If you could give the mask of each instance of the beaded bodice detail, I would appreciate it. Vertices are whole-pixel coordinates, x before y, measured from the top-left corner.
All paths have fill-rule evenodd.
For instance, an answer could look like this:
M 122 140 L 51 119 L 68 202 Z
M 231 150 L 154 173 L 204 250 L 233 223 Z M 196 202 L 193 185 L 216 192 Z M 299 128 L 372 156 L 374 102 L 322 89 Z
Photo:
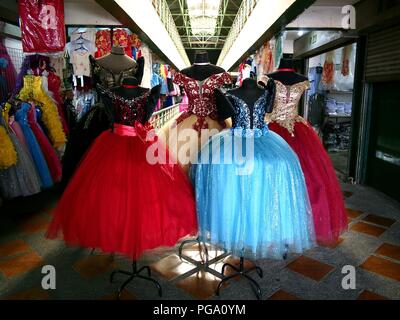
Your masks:
M 133 99 L 126 99 L 123 97 L 116 94 L 110 90 L 102 87 L 98 86 L 101 94 L 105 96 L 112 105 L 114 112 L 114 123 L 131 126 L 134 126 L 135 120 L 143 124 L 145 123 L 146 112 L 150 90 L 147 89 L 143 94 Z
M 301 122 L 307 125 L 307 121 L 298 114 L 298 108 L 299 102 L 304 92 L 309 86 L 309 82 L 308 80 L 293 84 L 294 85 L 285 85 L 278 80 L 274 80 L 276 87 L 276 94 L 275 101 L 272 113 L 267 116 L 267 122 L 275 122 L 285 128 L 294 136 L 294 127 L 296 122 Z M 268 80 L 270 78 L 264 77 Z
M 244 100 L 232 94 L 228 93 L 226 95 L 230 101 L 232 105 L 234 110 L 234 114 L 232 117 L 232 128 L 253 129 L 259 129 L 264 130 L 268 128 L 264 120 L 266 112 L 266 108 L 268 93 L 266 90 L 257 100 L 251 109 Z
M 226 72 L 221 72 L 223 73 L 214 74 L 207 78 L 201 81 L 191 78 L 181 73 L 176 73 L 174 77 L 174 82 L 179 85 L 183 86 L 188 97 L 188 112 L 201 117 L 211 116 L 217 113 L 217 109 L 214 94 L 214 90 L 221 87 L 225 84 L 231 83 L 231 76 Z

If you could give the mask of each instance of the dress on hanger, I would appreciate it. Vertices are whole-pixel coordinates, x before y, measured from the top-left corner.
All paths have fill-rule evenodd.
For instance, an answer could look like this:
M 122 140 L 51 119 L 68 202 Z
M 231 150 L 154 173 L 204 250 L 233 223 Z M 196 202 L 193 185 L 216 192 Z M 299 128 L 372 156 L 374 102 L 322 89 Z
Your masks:
M 297 157 L 287 143 L 275 133 L 270 131 L 264 121 L 266 111 L 271 102 L 270 92 L 266 91 L 258 98 L 252 109 L 241 99 L 229 93 L 225 94 L 233 106 L 232 127 L 211 137 L 209 142 L 204 145 L 199 154 L 198 163 L 191 164 L 190 173 L 195 189 L 200 239 L 221 247 L 235 255 L 253 258 L 272 258 L 281 259 L 286 252 L 300 253 L 314 245 L 314 230 L 310 206 L 303 174 Z
M 25 149 L 12 131 L 7 129 L 7 125 L 0 113 L 0 129 L 4 129 L 11 141 L 17 155 L 17 159 L 16 164 L 5 169 L 0 168 L 0 195 L 6 199 L 10 199 L 21 196 L 29 196 L 40 192 L 40 179 L 29 153 Z
M 55 102 L 46 94 L 42 86 L 42 76 L 25 75 L 23 79 L 23 87 L 19 93 L 19 99 L 26 101 L 33 99 L 41 103 L 42 113 L 43 113 L 42 118 L 48 132 L 50 140 L 55 148 L 65 145 L 66 141 L 66 136 L 64 131 L 62 125 Z
M 278 134 L 285 139 L 296 153 L 299 158 L 305 177 L 309 196 L 312 207 L 317 242 L 323 245 L 328 245 L 335 244 L 338 240 L 340 234 L 346 230 L 348 225 L 342 192 L 334 169 L 330 159 L 321 142 L 311 125 L 309 125 L 305 119 L 298 115 L 298 106 L 300 98 L 309 86 L 308 80 L 287 86 L 277 80 L 275 80 L 277 90 L 274 108 L 268 120 L 270 129 Z
M 134 99 L 125 99 L 115 94 L 108 89 L 100 89 L 107 106 L 114 109 L 115 114 L 113 128 L 104 132 L 95 140 L 70 181 L 54 213 L 54 218 L 48 230 L 48 237 L 53 238 L 60 232 L 67 244 L 100 249 L 106 252 L 120 253 L 137 260 L 143 251 L 161 246 L 172 246 L 182 237 L 195 234 L 197 230 L 194 196 L 191 184 L 178 165 L 155 163 L 150 163 L 146 154 L 149 149 L 158 145 L 158 151 L 168 153 L 158 141 L 156 136 L 150 137 L 148 120 L 151 115 L 153 106 L 149 105 L 149 91 Z
M 178 161 L 186 172 L 188 170 L 190 161 L 197 157 L 197 152 L 204 143 L 207 142 L 209 136 L 205 137 L 201 136 L 201 129 L 209 129 L 211 134 L 213 134 L 212 130 L 217 132 L 226 127 L 226 122 L 218 119 L 217 109 L 214 94 L 214 90 L 231 83 L 231 76 L 226 72 L 214 74 L 201 81 L 188 77 L 182 73 L 176 72 L 173 80 L 176 84 L 184 87 L 188 100 L 188 105 L 187 110 L 182 113 L 177 119 L 172 122 L 167 123 L 162 129 L 162 137 L 168 145 L 170 152 L 176 152 L 177 155 L 181 153 L 180 151 L 183 146 L 187 147 L 188 143 L 184 141 L 177 142 L 169 141 L 171 131 L 176 128 L 177 136 L 185 129 L 192 129 L 196 130 L 199 138 L 195 146 L 190 145 L 187 149 L 196 150 L 196 154 L 187 155 L 185 159 L 176 157 Z M 170 140 L 178 140 L 176 138 Z
M 23 102 L 20 107 L 16 112 L 15 118 L 19 123 L 25 137 L 25 139 L 28 145 L 29 151 L 32 157 L 41 180 L 41 185 L 44 189 L 53 186 L 53 181 L 46 161 L 42 151 L 38 142 L 29 124 L 28 119 L 28 112 L 31 107 L 32 106 L 28 103 Z
M 35 107 L 32 106 L 28 111 L 28 121 L 29 125 L 37 140 L 41 149 L 49 169 L 53 182 L 57 182 L 61 181 L 62 169 L 60 160 L 50 142 L 40 126 L 37 121 L 37 113 Z

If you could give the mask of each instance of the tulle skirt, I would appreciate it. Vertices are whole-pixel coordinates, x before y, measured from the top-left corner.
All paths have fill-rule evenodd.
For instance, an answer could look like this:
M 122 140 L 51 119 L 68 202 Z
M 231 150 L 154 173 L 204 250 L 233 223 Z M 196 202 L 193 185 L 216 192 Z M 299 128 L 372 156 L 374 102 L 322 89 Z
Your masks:
M 197 233 L 197 223 L 193 190 L 189 180 L 178 165 L 150 164 L 146 158 L 146 149 L 155 142 L 147 142 L 138 136 L 125 136 L 107 130 L 96 139 L 74 174 L 54 212 L 54 217 L 46 235 L 51 239 L 61 232 L 66 244 L 99 249 L 105 252 L 119 253 L 134 259 L 138 258 L 143 251 L 161 246 L 171 246 L 176 244 L 180 238 Z M 164 147 L 158 142 L 159 151 Z
M 197 209 L 199 224 L 199 232 L 201 239 L 219 246 L 236 255 L 254 258 L 272 258 L 281 259 L 286 251 L 299 253 L 313 246 L 315 237 L 311 211 L 303 174 L 297 157 L 284 140 L 276 134 L 265 129 L 262 134 L 251 134 L 252 130 L 243 135 L 232 129 L 227 129 L 214 136 L 210 140 L 201 150 L 198 164 L 192 164 L 190 175 L 195 187 Z M 216 164 L 216 155 L 220 156 L 220 164 Z M 235 157 L 241 154 L 245 156 L 241 159 Z
M 17 153 L 17 163 L 8 169 L 0 170 L 0 193 L 4 198 L 9 199 L 21 196 L 29 196 L 37 193 L 41 191 L 40 183 L 41 183 L 40 179 L 30 155 L 25 148 L 14 134 L 10 132 L 9 136 Z
M 269 128 L 285 139 L 296 153 L 300 161 L 302 169 L 304 173 L 313 214 L 316 236 L 318 243 L 322 245 L 330 245 L 336 243 L 341 233 L 347 229 L 348 223 L 344 204 L 343 195 L 334 169 L 330 159 L 319 138 L 312 128 L 301 122 L 296 122 L 294 128 L 294 136 L 291 135 L 288 130 L 274 122 L 269 124 Z

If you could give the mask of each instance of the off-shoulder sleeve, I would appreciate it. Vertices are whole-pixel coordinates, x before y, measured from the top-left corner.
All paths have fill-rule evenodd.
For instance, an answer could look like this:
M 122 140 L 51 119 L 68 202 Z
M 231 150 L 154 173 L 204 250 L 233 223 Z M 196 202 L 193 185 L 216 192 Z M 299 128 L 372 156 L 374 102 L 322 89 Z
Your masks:
M 225 84 L 230 84 L 232 83 L 232 79 L 231 75 L 227 72 L 223 72 L 219 78 L 219 81 L 218 82 L 220 86 L 227 85 Z
M 184 75 L 182 73 L 178 72 L 176 73 L 175 73 L 173 81 L 174 83 L 180 86 L 184 86 L 185 84 L 184 79 Z

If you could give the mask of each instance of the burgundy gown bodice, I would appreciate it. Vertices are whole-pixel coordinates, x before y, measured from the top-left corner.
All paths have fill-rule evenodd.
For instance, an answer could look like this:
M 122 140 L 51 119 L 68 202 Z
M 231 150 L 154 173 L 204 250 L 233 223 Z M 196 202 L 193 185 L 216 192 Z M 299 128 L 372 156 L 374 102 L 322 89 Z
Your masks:
M 209 117 L 214 120 L 218 120 L 216 101 L 215 102 L 214 90 L 219 88 L 226 84 L 230 84 L 232 80 L 230 75 L 226 72 L 221 72 L 223 73 L 214 74 L 201 81 L 187 76 L 182 73 L 176 73 L 174 77 L 174 82 L 179 85 L 184 87 L 188 98 L 188 109 L 177 119 L 177 123 L 179 123 L 191 115 L 195 115 L 200 119 L 194 126 L 195 130 L 205 129 L 208 127 L 204 118 Z

